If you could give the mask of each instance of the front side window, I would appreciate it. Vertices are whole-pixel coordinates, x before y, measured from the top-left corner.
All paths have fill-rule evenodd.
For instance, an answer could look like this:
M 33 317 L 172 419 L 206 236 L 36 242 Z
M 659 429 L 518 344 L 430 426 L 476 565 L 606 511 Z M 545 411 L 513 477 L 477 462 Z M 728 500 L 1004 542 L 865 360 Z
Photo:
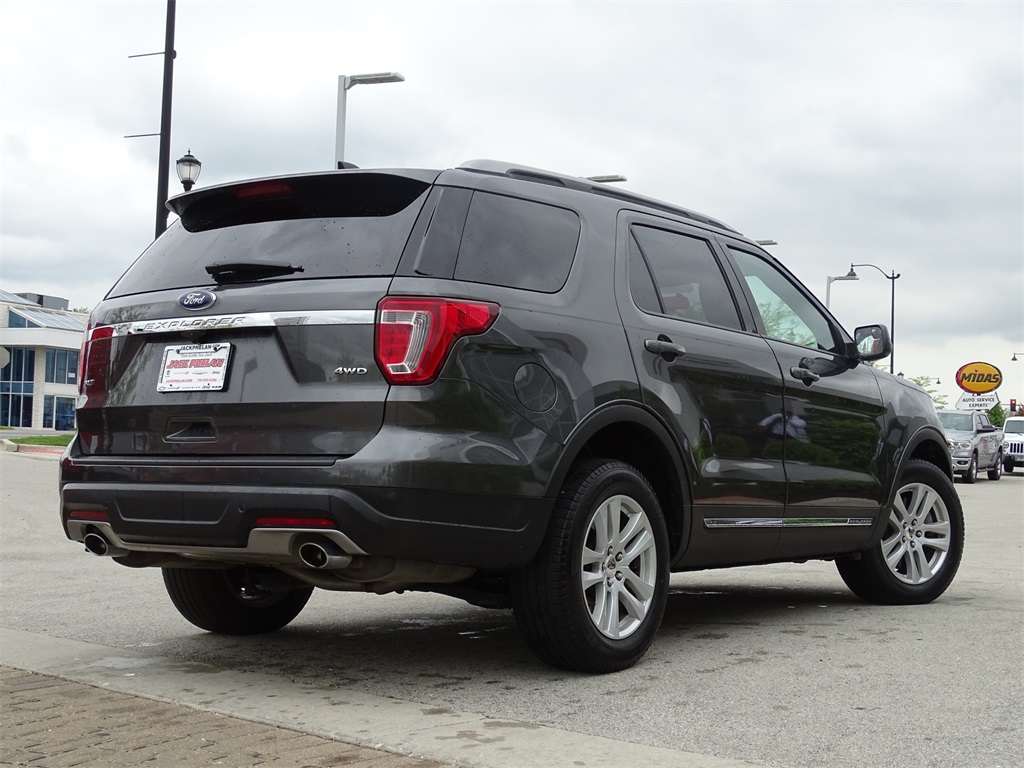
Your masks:
M 631 288 L 635 302 L 643 310 L 691 321 L 738 330 L 742 328 L 737 310 L 726 280 L 709 243 L 699 238 L 646 226 L 633 226 L 630 242 L 630 266 Z M 653 293 L 650 285 L 650 275 L 655 283 Z
M 753 298 L 767 336 L 777 340 L 818 350 L 838 352 L 838 344 L 833 336 L 831 324 L 788 276 L 766 260 L 753 254 L 730 247 L 730 251 L 736 262 Z

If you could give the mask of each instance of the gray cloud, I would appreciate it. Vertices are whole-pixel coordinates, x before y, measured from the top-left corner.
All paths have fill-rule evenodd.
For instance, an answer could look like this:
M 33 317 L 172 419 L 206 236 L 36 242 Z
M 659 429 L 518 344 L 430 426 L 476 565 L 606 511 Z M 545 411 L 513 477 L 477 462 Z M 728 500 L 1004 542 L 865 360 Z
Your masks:
M 779 240 L 774 252 L 821 296 L 827 275 L 844 274 L 850 263 L 870 262 L 897 273 L 897 359 L 912 373 L 945 376 L 969 358 L 999 361 L 1024 348 L 1024 261 L 1022 167 L 1024 56 L 1021 3 L 789 3 L 235 2 L 178 1 L 172 160 L 190 148 L 204 163 L 200 184 L 329 168 L 333 160 L 337 75 L 396 69 L 408 78 L 401 84 L 358 87 L 349 92 L 347 157 L 363 166 L 448 167 L 474 157 L 499 158 L 576 174 L 623 173 L 629 190 L 679 203 L 719 218 L 753 236 Z M 161 57 L 127 58 L 162 49 L 165 3 L 34 1 L 0 3 L 0 285 L 67 296 L 75 305 L 93 304 L 151 239 L 155 214 L 157 138 L 123 139 L 159 129 Z M 832 307 L 844 325 L 889 318 L 889 283 L 868 269 L 857 283 L 834 283 Z M 1009 368 L 1006 380 L 1024 397 L 1024 374 Z

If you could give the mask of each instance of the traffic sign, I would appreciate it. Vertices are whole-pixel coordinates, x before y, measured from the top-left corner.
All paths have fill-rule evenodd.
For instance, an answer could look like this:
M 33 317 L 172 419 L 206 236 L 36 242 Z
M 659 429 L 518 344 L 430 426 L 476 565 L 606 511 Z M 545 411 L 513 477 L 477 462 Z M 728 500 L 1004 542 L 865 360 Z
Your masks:
M 956 410 L 987 411 L 1000 403 L 997 391 L 993 392 L 980 394 L 964 392 L 958 400 L 956 404 Z

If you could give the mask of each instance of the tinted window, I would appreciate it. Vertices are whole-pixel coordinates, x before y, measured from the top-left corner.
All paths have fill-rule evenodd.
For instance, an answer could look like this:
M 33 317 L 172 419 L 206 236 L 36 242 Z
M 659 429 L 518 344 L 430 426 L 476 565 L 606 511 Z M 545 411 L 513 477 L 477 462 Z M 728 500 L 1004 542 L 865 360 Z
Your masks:
M 538 203 L 484 193 L 475 192 L 471 201 L 462 237 L 455 274 L 455 279 L 550 293 L 559 290 L 567 278 L 579 239 L 580 221 L 575 212 Z
M 630 267 L 631 279 L 642 280 L 642 269 L 633 263 L 638 256 L 645 261 L 655 282 L 660 309 L 649 309 L 653 299 L 643 295 L 644 286 L 640 285 L 640 294 L 634 296 L 640 308 L 684 319 L 738 330 L 742 328 L 732 295 L 720 266 L 708 242 L 699 238 L 649 227 L 635 226 L 632 230 L 637 248 L 633 248 Z
M 662 314 L 664 311 L 649 269 L 645 260 L 634 237 L 630 236 L 629 241 L 629 271 L 630 291 L 635 304 L 643 311 L 654 314 Z
M 283 262 L 302 268 L 302 272 L 273 278 L 277 280 L 393 275 L 429 185 L 420 181 L 377 174 L 314 177 L 317 183 L 305 185 L 305 180 L 290 180 L 294 195 L 274 198 L 246 197 L 245 190 L 256 188 L 254 184 L 233 186 L 201 198 L 182 212 L 183 220 L 175 223 L 139 257 L 111 290 L 110 297 L 150 291 L 214 284 L 205 267 L 212 264 L 230 262 Z
M 744 251 L 730 249 L 752 295 L 766 333 L 769 337 L 802 346 L 822 350 L 837 351 L 837 344 L 833 337 L 830 323 L 789 277 L 765 259 Z

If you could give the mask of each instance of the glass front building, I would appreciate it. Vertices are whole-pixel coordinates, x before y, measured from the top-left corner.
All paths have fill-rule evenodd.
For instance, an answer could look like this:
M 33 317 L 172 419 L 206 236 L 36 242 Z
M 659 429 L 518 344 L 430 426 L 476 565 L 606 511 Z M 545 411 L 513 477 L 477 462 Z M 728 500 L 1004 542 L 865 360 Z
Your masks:
M 41 303 L 0 289 L 0 410 L 0 426 L 50 429 L 66 431 L 75 429 L 75 405 L 77 396 L 79 352 L 87 319 L 83 313 L 71 312 L 57 307 L 66 306 L 67 302 L 53 297 L 29 295 Z

